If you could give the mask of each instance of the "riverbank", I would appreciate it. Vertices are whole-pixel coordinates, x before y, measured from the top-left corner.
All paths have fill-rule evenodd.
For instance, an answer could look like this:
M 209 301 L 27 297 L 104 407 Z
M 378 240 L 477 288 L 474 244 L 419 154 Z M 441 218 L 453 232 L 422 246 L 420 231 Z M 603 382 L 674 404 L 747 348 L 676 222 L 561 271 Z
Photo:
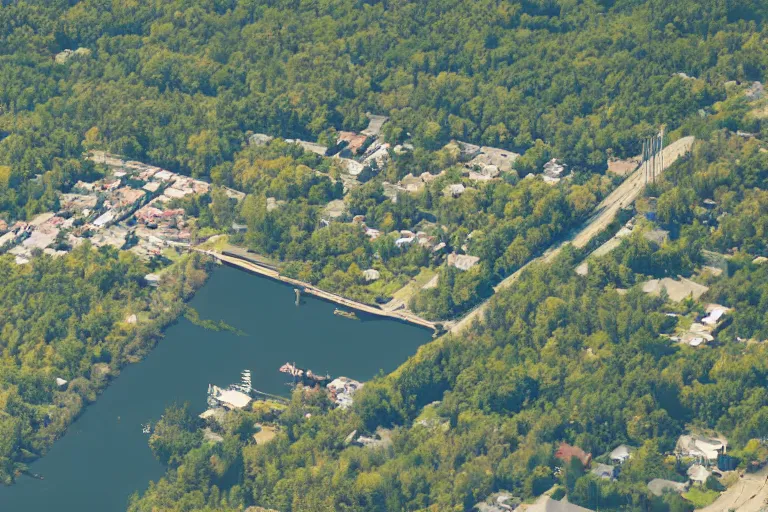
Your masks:
M 208 255 L 226 264 L 278 281 L 291 285 L 300 290 L 301 293 L 308 294 L 327 301 L 361 312 L 377 316 L 396 320 L 433 330 L 438 335 L 442 329 L 442 324 L 429 321 L 407 311 L 389 311 L 373 306 L 352 300 L 336 294 L 322 290 L 311 284 L 281 275 L 277 269 L 238 257 L 234 255 L 203 249 L 195 248 L 194 251 Z
M 163 276 L 156 287 L 144 282 L 143 276 L 153 269 L 130 257 L 96 250 L 84 244 L 61 258 L 42 257 L 20 267 L 7 256 L 0 257 L 0 264 L 9 288 L 18 291 L 7 296 L 3 306 L 7 327 L 20 333 L 48 329 L 51 337 L 44 354 L 40 351 L 37 337 L 20 337 L 0 378 L 0 438 L 8 441 L 9 450 L 0 457 L 0 484 L 13 484 L 17 478 L 36 473 L 46 477 L 43 471 L 30 472 L 30 466 L 48 453 L 58 440 L 68 433 L 72 424 L 104 393 L 125 368 L 141 360 L 157 346 L 164 330 L 176 322 L 195 292 L 204 285 L 213 266 L 213 261 L 199 254 L 185 254 L 161 271 L 153 270 Z M 72 326 L 67 337 L 53 331 L 52 312 L 69 311 L 57 322 L 67 322 Z M 35 305 L 15 311 L 8 297 L 22 303 Z
M 121 373 L 69 428 L 64 436 L 55 443 L 47 455 L 29 466 L 31 472 L 44 476 L 44 481 L 21 476 L 15 486 L 0 487 L 0 510 L 11 512 L 80 512 L 85 511 L 124 512 L 131 493 L 145 491 L 151 479 L 157 481 L 167 470 L 152 455 L 141 425 L 157 423 L 167 406 L 187 402 L 195 415 L 207 409 L 206 392 L 209 383 L 223 385 L 238 381 L 242 370 L 251 369 L 254 387 L 271 395 L 290 397 L 290 377 L 277 371 L 287 360 L 322 372 L 366 382 L 381 372 L 390 373 L 430 339 L 429 331 L 401 322 L 375 321 L 350 321 L 333 315 L 334 304 L 308 297 L 301 307 L 294 307 L 292 287 L 276 281 L 246 274 L 236 267 L 216 266 L 206 283 L 187 304 L 204 318 L 230 325 L 243 335 L 224 330 L 211 330 L 195 325 L 182 316 L 165 330 L 163 339 L 140 363 L 127 365 Z

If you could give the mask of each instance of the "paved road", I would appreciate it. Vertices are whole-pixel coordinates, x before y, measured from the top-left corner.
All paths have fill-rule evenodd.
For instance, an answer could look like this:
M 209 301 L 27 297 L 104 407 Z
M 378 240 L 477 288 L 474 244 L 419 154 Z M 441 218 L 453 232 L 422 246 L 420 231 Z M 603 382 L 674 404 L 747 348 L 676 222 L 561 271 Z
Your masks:
M 643 167 L 638 167 L 632 174 L 597 206 L 592 216 L 579 228 L 575 232 L 573 236 L 550 247 L 539 257 L 532 260 L 499 283 L 495 288 L 496 292 L 509 286 L 514 283 L 528 266 L 539 261 L 552 261 L 559 253 L 567 242 L 578 248 L 582 248 L 613 221 L 620 209 L 633 203 L 637 198 L 644 188 L 645 175 Z M 659 165 L 657 176 L 664 170 L 670 166 L 679 158 L 689 152 L 694 141 L 694 137 L 690 136 L 679 139 L 663 150 L 663 166 Z M 489 298 L 450 327 L 450 332 L 457 333 L 469 326 L 476 320 L 482 321 L 484 312 L 488 304 Z
M 738 512 L 757 512 L 767 507 L 768 499 L 768 466 L 756 473 L 746 473 L 739 481 L 724 492 L 713 504 L 700 510 L 699 512 L 727 512 L 732 509 Z

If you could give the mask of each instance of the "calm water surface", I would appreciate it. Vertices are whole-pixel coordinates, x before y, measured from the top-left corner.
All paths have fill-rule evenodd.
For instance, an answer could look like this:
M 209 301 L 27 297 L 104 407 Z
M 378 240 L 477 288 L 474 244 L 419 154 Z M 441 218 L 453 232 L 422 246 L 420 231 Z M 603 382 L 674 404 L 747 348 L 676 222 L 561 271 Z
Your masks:
M 31 466 L 31 471 L 45 476 L 43 482 L 22 476 L 13 487 L 0 488 L 0 512 L 115 512 L 124 510 L 129 496 L 135 491 L 143 491 L 150 480 L 156 480 L 164 474 L 164 468 L 153 458 L 141 429 L 143 423 L 157 421 L 169 403 L 189 401 L 195 413 L 205 411 L 207 383 L 226 385 L 239 380 L 241 369 L 252 370 L 254 387 L 274 394 L 288 394 L 287 378 L 276 370 L 288 360 L 317 371 L 367 380 L 380 370 L 391 371 L 416 351 L 417 347 L 431 339 L 428 331 L 393 321 L 375 319 L 356 321 L 333 315 L 334 305 L 305 296 L 301 306 L 296 308 L 294 292 L 290 287 L 223 266 L 216 270 L 209 281 L 191 302 L 203 318 L 224 321 L 244 331 L 245 336 L 209 331 L 183 320 L 170 328 L 156 349 L 142 362 L 126 367 L 121 374 L 52 447 L 48 454 Z

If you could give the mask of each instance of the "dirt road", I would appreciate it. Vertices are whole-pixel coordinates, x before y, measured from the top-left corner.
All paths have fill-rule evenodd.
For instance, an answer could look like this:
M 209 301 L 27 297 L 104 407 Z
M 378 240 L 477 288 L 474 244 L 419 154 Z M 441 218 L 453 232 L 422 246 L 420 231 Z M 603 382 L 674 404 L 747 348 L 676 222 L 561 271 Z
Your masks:
M 508 287 L 518 279 L 521 274 L 529 265 L 539 261 L 552 261 L 567 242 L 578 248 L 582 248 L 613 221 L 620 209 L 633 203 L 642 191 L 645 183 L 644 171 L 642 167 L 638 167 L 635 171 L 597 206 L 592 216 L 579 228 L 575 231 L 573 236 L 552 246 L 539 257 L 534 259 L 506 278 L 495 287 L 495 292 Z M 679 158 L 689 152 L 694 141 L 694 137 L 690 136 L 679 139 L 664 149 L 663 154 L 663 166 L 659 166 L 661 172 L 670 166 Z M 451 326 L 450 331 L 457 334 L 476 320 L 482 320 L 489 298 Z
M 699 512 L 727 512 L 732 509 L 738 512 L 757 512 L 768 507 L 768 466 L 756 473 L 747 473 L 734 485 L 729 488 L 712 504 L 700 510 Z

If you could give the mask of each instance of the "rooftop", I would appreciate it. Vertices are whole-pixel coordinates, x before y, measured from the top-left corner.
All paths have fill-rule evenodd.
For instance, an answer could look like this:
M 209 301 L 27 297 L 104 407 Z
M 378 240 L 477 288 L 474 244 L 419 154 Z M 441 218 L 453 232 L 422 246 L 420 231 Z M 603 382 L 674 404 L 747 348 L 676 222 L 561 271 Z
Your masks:
M 480 261 L 479 257 L 475 256 L 460 254 L 452 253 L 448 255 L 447 262 L 448 266 L 453 266 L 460 270 L 464 271 L 468 270 L 474 266 Z
M 656 496 L 662 496 L 666 492 L 683 493 L 687 488 L 687 484 L 658 478 L 650 481 L 647 485 L 648 489 Z
M 727 444 L 725 440 L 721 439 L 715 439 L 695 434 L 681 435 L 678 440 L 675 448 L 675 452 L 683 456 L 698 457 L 703 457 L 709 460 L 713 460 L 717 459 L 718 453 L 725 448 Z
M 591 510 L 565 501 L 558 501 L 551 498 L 549 496 L 543 495 L 532 505 L 528 506 L 525 510 L 527 512 L 592 512 Z
M 251 397 L 243 392 L 229 389 L 225 389 L 220 392 L 215 398 L 226 407 L 241 409 L 247 406 L 251 401 Z
M 632 451 L 635 449 L 624 444 L 621 444 L 609 453 L 609 458 L 614 461 L 620 461 L 622 462 L 626 460 L 630 457 Z
M 376 115 L 365 113 L 369 120 L 369 124 L 367 128 L 362 131 L 361 133 L 368 136 L 377 137 L 379 134 L 383 125 L 389 118 L 385 116 Z

